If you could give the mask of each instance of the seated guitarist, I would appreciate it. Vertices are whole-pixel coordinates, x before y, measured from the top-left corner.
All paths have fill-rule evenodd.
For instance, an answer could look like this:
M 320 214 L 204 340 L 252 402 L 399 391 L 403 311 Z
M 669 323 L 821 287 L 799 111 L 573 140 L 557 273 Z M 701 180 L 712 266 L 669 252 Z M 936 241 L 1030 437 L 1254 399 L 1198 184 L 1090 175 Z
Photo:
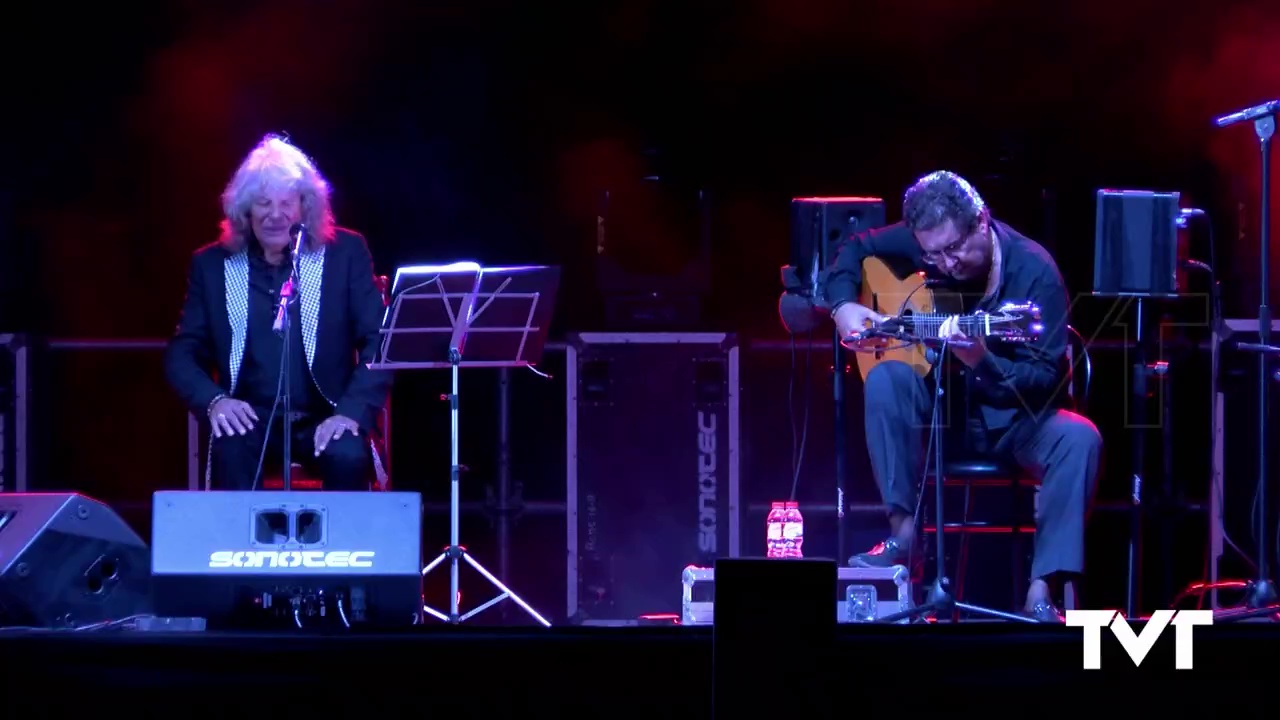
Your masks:
M 1056 264 L 1042 246 L 993 218 L 980 195 L 966 180 L 950 172 L 935 172 L 920 179 L 905 193 L 902 222 L 858 235 L 842 245 L 825 286 L 836 326 L 844 338 L 855 335 L 884 316 L 856 302 L 861 290 L 863 260 L 873 256 L 940 280 L 963 297 L 964 312 L 993 311 L 1005 302 L 1033 302 L 1041 307 L 1044 329 L 1038 339 L 1023 343 L 988 343 L 970 339 L 969 347 L 949 346 L 949 352 L 960 363 L 948 362 L 950 398 L 966 397 L 967 403 L 944 402 L 943 408 L 961 408 L 943 419 L 944 426 L 959 430 L 966 450 L 989 458 L 1010 460 L 1040 482 L 1033 566 L 1024 611 L 1042 621 L 1061 622 L 1050 595 L 1050 584 L 1083 572 L 1086 516 L 1096 486 L 1102 442 L 1093 423 L 1067 410 L 1070 366 L 1067 357 L 1068 296 Z M 885 361 L 870 370 L 865 381 L 865 424 L 870 461 L 889 516 L 891 536 L 873 549 L 849 559 L 852 566 L 917 565 L 924 553 L 917 549 L 916 513 L 925 460 L 923 450 L 932 414 L 933 383 L 902 362 Z M 939 330 L 943 339 L 964 339 L 954 320 L 948 319 Z

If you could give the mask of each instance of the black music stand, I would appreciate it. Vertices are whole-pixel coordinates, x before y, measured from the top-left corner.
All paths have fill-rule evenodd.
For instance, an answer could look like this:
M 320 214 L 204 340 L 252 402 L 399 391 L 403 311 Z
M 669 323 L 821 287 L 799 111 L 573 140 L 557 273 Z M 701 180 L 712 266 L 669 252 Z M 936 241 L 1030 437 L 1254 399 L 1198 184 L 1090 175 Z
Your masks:
M 1098 189 L 1096 204 L 1094 278 L 1093 296 L 1111 298 L 1117 303 L 1106 317 L 1117 318 L 1134 304 L 1135 345 L 1129 385 L 1132 414 L 1127 417 L 1132 440 L 1130 503 L 1130 530 L 1125 608 L 1127 618 L 1140 613 L 1144 518 L 1146 506 L 1146 440 L 1144 433 L 1149 430 L 1147 406 L 1148 388 L 1167 374 L 1169 364 L 1161 358 L 1149 362 L 1151 340 L 1146 321 L 1149 307 L 1159 300 L 1179 297 L 1176 276 L 1178 264 L 1177 249 L 1178 222 L 1181 217 L 1181 193 L 1138 190 Z
M 392 287 L 392 300 L 386 311 L 379 362 L 369 367 L 389 370 L 450 369 L 451 454 L 450 541 L 446 550 L 422 569 L 424 576 L 447 559 L 450 564 L 450 603 L 447 615 L 424 604 L 423 611 L 443 621 L 456 625 L 509 598 L 545 627 L 552 625 L 461 547 L 459 537 L 460 473 L 459 450 L 459 369 L 531 366 L 541 359 L 559 280 L 559 267 L 537 266 L 483 268 L 476 263 L 466 262 L 440 266 L 418 266 L 399 268 Z M 459 614 L 459 560 L 463 560 L 503 593 L 464 614 Z

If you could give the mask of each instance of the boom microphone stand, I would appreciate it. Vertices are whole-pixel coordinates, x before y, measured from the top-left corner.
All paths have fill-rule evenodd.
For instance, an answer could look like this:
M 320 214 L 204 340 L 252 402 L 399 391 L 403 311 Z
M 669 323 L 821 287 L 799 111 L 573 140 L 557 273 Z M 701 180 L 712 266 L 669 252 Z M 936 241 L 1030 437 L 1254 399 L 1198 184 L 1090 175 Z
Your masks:
M 944 341 L 935 350 L 938 358 L 934 366 L 934 398 L 930 426 L 935 494 L 935 522 L 936 532 L 935 579 L 927 593 L 925 603 L 878 619 L 879 623 L 892 623 L 931 614 L 939 618 L 961 611 L 974 615 L 1020 622 L 1038 624 L 1037 619 L 1017 614 L 955 601 L 949 590 L 950 582 L 946 574 L 945 549 L 943 446 L 941 415 L 944 371 L 950 344 L 970 341 Z M 922 338 L 908 338 L 900 334 L 893 334 L 896 339 L 925 344 Z M 929 475 L 928 458 L 926 460 L 925 476 Z
M 1220 128 L 1253 119 L 1255 131 L 1260 141 L 1261 162 L 1260 225 L 1260 296 L 1258 316 L 1258 344 L 1239 343 L 1239 349 L 1259 353 L 1258 388 L 1259 392 L 1257 504 L 1260 512 L 1257 535 L 1257 577 L 1247 590 L 1245 609 L 1225 612 L 1217 616 L 1218 621 L 1234 621 L 1274 614 L 1278 610 L 1276 585 L 1269 575 L 1267 560 L 1269 539 L 1266 520 L 1268 509 L 1266 501 L 1267 469 L 1266 457 L 1268 438 L 1269 404 L 1268 400 L 1269 390 L 1268 356 L 1280 354 L 1280 347 L 1271 346 L 1271 320 L 1269 308 L 1270 152 L 1272 138 L 1275 132 L 1276 116 L 1280 109 L 1280 100 L 1275 100 L 1217 118 L 1214 123 Z

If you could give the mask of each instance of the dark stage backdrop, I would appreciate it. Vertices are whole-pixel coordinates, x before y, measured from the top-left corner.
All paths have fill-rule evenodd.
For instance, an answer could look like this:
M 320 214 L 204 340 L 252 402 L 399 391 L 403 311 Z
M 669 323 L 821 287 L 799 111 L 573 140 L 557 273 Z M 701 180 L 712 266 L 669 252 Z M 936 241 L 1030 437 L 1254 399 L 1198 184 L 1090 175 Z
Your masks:
M 509 2 L 160 3 L 135 17 L 108 6 L 85 6 L 72 24 L 50 16 L 54 8 L 26 8 L 13 21 L 44 54 L 15 75 L 8 152 L 0 299 L 5 328 L 52 338 L 164 338 L 175 323 L 190 252 L 215 238 L 221 188 L 243 154 L 266 132 L 287 132 L 333 181 L 338 220 L 367 234 L 380 273 L 410 263 L 473 259 L 486 263 L 554 262 L 565 268 L 553 332 L 621 328 L 602 281 L 601 253 L 630 273 L 629 290 L 652 288 L 681 311 L 663 324 L 777 340 L 777 269 L 787 259 L 789 198 L 805 194 L 880 195 L 896 221 L 902 189 L 917 175 L 942 167 L 970 176 L 1000 216 L 1055 251 L 1072 294 L 1091 291 L 1094 193 L 1099 186 L 1178 190 L 1213 218 L 1229 315 L 1257 312 L 1257 142 L 1248 126 L 1213 131 L 1210 117 L 1264 100 L 1280 86 L 1280 65 L 1270 61 L 1279 21 L 1260 0 L 1169 11 L 1157 0 L 1036 5 L 1022 3 L 618 2 L 581 7 Z M 128 506 L 131 520 L 145 524 L 150 491 L 186 484 L 184 415 L 162 383 L 156 350 L 53 350 L 43 369 L 40 487 L 72 487 Z M 512 381 L 512 471 L 528 498 L 563 502 L 563 381 L 521 372 Z M 433 397 L 446 387 L 446 376 L 426 373 L 400 379 L 395 398 L 396 483 L 445 498 L 447 412 Z M 1203 499 L 1207 474 L 1207 390 L 1202 351 L 1190 351 L 1178 371 L 1170 493 Z M 1103 499 L 1123 499 L 1131 469 L 1123 399 L 1128 363 L 1122 350 L 1096 347 L 1094 415 L 1108 443 Z M 498 479 L 496 374 L 467 375 L 463 460 L 472 466 L 465 493 L 478 501 Z M 513 580 L 558 599 L 563 583 L 563 519 L 527 514 L 511 539 Z M 1097 603 L 1121 605 L 1125 521 L 1100 512 L 1090 537 Z M 782 357 L 744 357 L 751 426 L 772 428 L 785 414 Z M 1151 598 L 1202 573 L 1203 515 L 1193 516 L 1174 533 L 1186 547 L 1152 542 L 1150 552 L 1171 556 L 1169 579 L 1151 579 Z M 830 450 L 829 377 L 816 384 L 802 497 L 818 497 Z M 768 501 L 791 456 L 789 432 L 761 432 L 743 483 Z M 1130 330 L 1086 298 L 1072 319 L 1087 336 L 1120 341 Z M 1192 343 L 1203 339 L 1204 307 L 1191 301 L 1166 308 Z M 476 514 L 463 534 L 492 567 L 494 526 Z M 857 492 L 874 498 L 855 422 L 849 426 Z M 649 209 L 614 220 L 604 246 L 597 231 L 605 192 L 621 207 Z M 855 537 L 868 540 L 879 532 L 876 518 L 862 518 Z M 1193 232 L 1192 253 L 1208 260 L 1207 235 Z M 857 382 L 850 387 L 850 416 L 859 415 Z M 690 245 L 709 237 L 709 259 Z M 1153 473 L 1165 460 L 1153 444 Z M 747 519 L 749 542 L 762 529 Z

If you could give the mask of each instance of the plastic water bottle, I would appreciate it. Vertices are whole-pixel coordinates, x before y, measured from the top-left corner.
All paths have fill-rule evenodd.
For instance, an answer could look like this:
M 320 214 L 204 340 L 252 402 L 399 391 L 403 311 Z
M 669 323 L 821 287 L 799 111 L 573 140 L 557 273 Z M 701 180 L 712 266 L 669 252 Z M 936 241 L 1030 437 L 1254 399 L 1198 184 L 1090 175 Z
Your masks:
M 773 502 L 766 520 L 767 528 L 767 558 L 785 557 L 783 545 L 783 527 L 785 508 L 785 502 Z
M 784 557 L 803 557 L 802 549 L 803 541 L 803 518 L 796 502 L 786 502 L 783 515 L 783 537 Z

